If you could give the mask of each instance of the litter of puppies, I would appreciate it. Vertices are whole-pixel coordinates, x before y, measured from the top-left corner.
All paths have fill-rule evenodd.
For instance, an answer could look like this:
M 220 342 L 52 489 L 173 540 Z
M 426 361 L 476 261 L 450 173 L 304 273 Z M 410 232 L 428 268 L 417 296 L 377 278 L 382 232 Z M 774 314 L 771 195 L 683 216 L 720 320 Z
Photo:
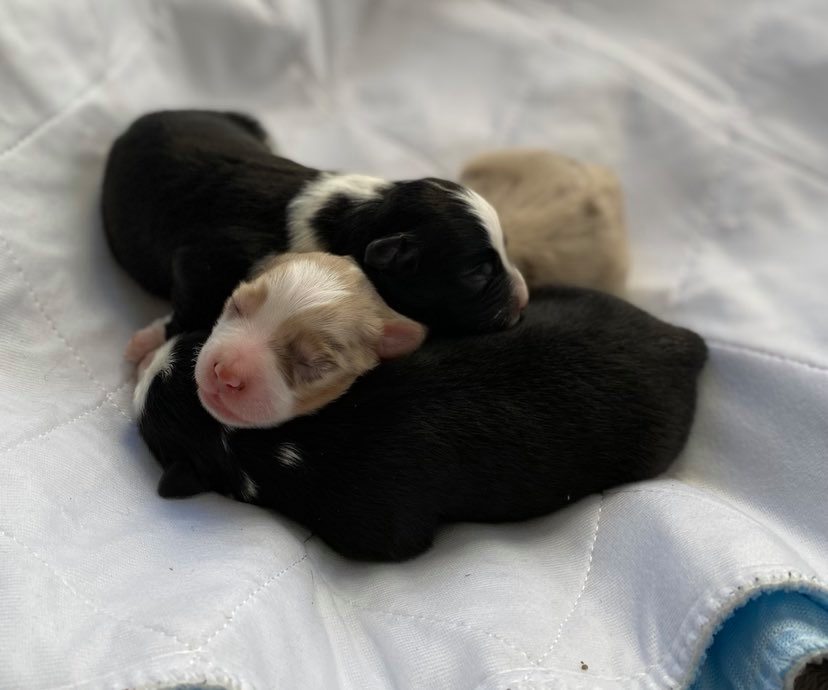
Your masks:
M 471 188 L 435 178 L 394 182 L 368 176 L 316 171 L 272 153 L 263 128 L 247 114 L 167 110 L 139 118 L 113 145 L 105 175 L 102 208 L 106 233 L 116 261 L 145 288 L 172 301 L 173 315 L 136 333 L 127 354 L 140 365 L 134 399 L 140 433 L 163 468 L 159 494 L 174 498 L 212 490 L 299 520 L 345 557 L 401 561 L 428 549 L 440 524 L 457 521 L 515 521 L 542 515 L 589 494 L 662 473 L 682 450 L 694 418 L 698 379 L 708 352 L 700 336 L 655 318 L 609 292 L 623 293 L 628 260 L 619 189 L 610 173 L 541 152 L 508 152 L 472 161 L 461 177 Z M 556 170 L 560 204 L 547 199 L 550 169 Z M 520 268 L 530 275 L 531 301 Z

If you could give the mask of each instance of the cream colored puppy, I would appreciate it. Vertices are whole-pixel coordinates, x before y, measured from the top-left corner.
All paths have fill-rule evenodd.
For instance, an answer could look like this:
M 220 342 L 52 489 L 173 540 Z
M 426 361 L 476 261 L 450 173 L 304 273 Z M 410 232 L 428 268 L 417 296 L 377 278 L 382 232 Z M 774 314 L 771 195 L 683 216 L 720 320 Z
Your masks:
M 617 294 L 624 294 L 629 265 L 629 256 L 620 184 L 614 173 L 603 166 L 582 163 L 542 149 L 509 149 L 484 154 L 468 162 L 461 172 L 460 181 L 486 198 L 497 211 L 507 243 L 507 253 L 532 288 L 558 283 L 594 288 Z
M 312 413 L 342 395 L 360 375 L 375 367 L 381 361 L 401 357 L 417 349 L 425 338 L 426 328 L 390 310 L 353 259 L 324 253 L 285 254 L 264 260 L 248 280 L 236 287 L 198 356 L 194 373 L 201 403 L 212 416 L 230 428 L 274 427 L 296 416 Z M 143 356 L 139 377 L 143 374 L 152 353 Z M 137 400 L 136 407 L 140 408 L 143 400 Z

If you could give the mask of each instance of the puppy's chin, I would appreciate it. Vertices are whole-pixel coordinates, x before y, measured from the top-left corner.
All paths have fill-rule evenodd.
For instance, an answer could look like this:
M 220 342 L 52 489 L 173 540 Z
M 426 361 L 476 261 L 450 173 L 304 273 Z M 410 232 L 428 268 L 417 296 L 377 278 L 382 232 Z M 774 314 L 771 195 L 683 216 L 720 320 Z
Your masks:
M 510 328 L 516 325 L 520 322 L 522 315 L 522 310 L 515 310 L 510 316 L 507 323 L 507 328 Z
M 225 404 L 217 393 L 211 393 L 198 388 L 198 394 L 199 400 L 206 411 L 215 419 L 227 427 L 240 429 L 263 428 L 275 427 L 290 419 L 293 415 L 288 409 L 280 413 L 272 413 L 265 418 L 259 419 L 248 419 L 236 413 Z

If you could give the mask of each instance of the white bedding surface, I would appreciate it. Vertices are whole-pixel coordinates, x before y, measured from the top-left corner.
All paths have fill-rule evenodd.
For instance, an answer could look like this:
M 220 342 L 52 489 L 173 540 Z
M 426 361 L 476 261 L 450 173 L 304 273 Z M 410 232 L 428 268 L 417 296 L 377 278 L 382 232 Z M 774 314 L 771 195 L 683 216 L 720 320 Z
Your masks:
M 687 683 L 717 621 L 759 588 L 781 587 L 828 592 L 828 309 L 828 6 L 820 0 L 698 0 L 694 2 L 485 0 L 448 1 L 204 0 L 140 3 L 4 0 L 0 16 L 0 688 L 134 688 L 204 681 L 232 688 L 540 688 L 577 690 L 681 687 Z M 212 495 L 173 503 L 154 494 L 160 471 L 137 435 L 129 404 L 132 383 L 120 355 L 130 333 L 166 310 L 119 273 L 104 245 L 97 208 L 103 161 L 111 140 L 138 113 L 164 106 L 236 107 L 259 114 L 285 154 L 312 165 L 400 177 L 456 174 L 465 158 L 507 145 L 542 146 L 616 167 L 624 181 L 633 246 L 633 300 L 669 320 L 695 328 L 709 339 L 711 351 L 692 440 L 669 477 L 588 498 L 557 514 L 516 526 L 450 526 L 427 555 L 400 565 L 353 564 L 337 556 L 301 527 L 262 511 Z

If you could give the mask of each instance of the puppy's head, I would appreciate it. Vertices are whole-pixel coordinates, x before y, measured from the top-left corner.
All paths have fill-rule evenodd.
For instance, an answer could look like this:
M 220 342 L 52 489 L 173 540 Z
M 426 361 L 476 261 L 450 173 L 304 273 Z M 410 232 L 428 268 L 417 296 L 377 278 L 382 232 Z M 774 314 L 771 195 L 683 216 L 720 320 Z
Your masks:
M 427 178 L 396 183 L 385 191 L 377 214 L 382 234 L 367 245 L 363 262 L 365 270 L 394 309 L 445 332 L 477 332 L 503 329 L 515 324 L 528 301 L 528 291 L 523 277 L 507 257 L 504 238 L 496 211 L 483 197 L 471 190 L 450 181 Z
M 345 392 L 357 377 L 377 365 L 380 360 L 401 357 L 418 348 L 425 336 L 424 327 L 393 312 L 380 298 L 370 282 L 352 259 L 320 253 L 286 254 L 264 261 L 254 272 L 252 279 L 236 287 L 198 357 L 195 372 L 199 398 L 209 413 L 229 427 L 273 427 L 297 416 L 313 412 Z

